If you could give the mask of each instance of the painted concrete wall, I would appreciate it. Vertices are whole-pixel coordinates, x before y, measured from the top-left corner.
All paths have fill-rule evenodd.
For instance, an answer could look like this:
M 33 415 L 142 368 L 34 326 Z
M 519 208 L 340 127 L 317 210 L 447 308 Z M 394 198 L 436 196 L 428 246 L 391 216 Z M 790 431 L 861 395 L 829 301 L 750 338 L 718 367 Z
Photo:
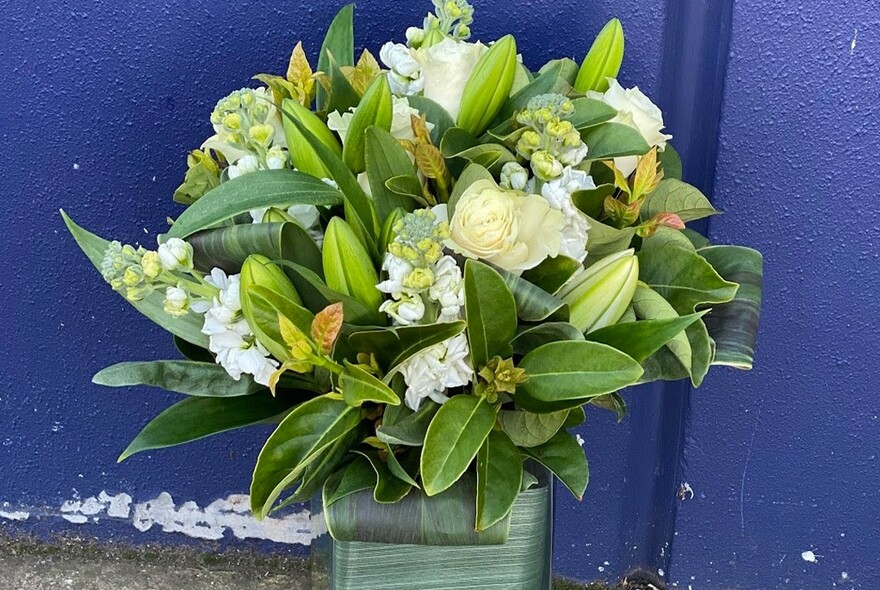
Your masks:
M 7 150 L 2 176 L 2 310 L 7 321 L 0 348 L 0 529 L 45 532 L 69 531 L 128 541 L 189 542 L 190 536 L 303 554 L 309 530 L 301 514 L 268 529 L 256 527 L 241 511 L 253 461 L 268 431 L 264 428 L 218 436 L 181 448 L 141 454 L 118 466 L 115 458 L 142 425 L 174 400 L 173 396 L 150 390 L 108 390 L 90 384 L 91 375 L 104 366 L 122 360 L 173 358 L 176 353 L 166 335 L 132 310 L 104 285 L 63 229 L 57 210 L 63 206 L 83 226 L 125 241 L 152 244 L 169 216 L 180 210 L 169 200 L 185 169 L 185 153 L 209 135 L 208 115 L 218 97 L 249 83 L 249 76 L 262 71 L 283 72 L 290 47 L 299 38 L 316 53 L 325 27 L 339 3 L 326 0 L 279 2 L 262 9 L 227 0 L 163 2 L 0 2 L 0 28 L 2 133 Z M 662 0 L 534 3 L 526 0 L 479 2 L 475 30 L 484 41 L 513 31 L 530 67 L 563 55 L 580 58 L 603 23 L 614 14 L 623 17 L 629 38 L 624 79 L 656 92 L 663 17 Z M 562 572 L 584 578 L 611 576 L 625 566 L 617 555 L 624 483 L 621 458 L 630 438 L 627 426 L 617 428 L 610 416 L 596 415 L 585 431 L 594 480 L 583 505 L 560 493 L 557 565 Z M 386 39 L 401 38 L 406 26 L 418 23 L 431 4 L 364 0 L 357 9 L 357 43 L 376 50 Z M 265 537 L 290 544 L 260 542 Z
M 791 2 L 787 0 L 737 0 L 724 104 L 714 204 L 729 213 L 711 220 L 713 241 L 745 243 L 765 251 L 765 296 L 756 369 L 753 373 L 715 372 L 693 397 L 685 474 L 695 496 L 680 506 L 671 575 L 681 588 L 766 590 L 783 589 L 875 588 L 880 569 L 880 404 L 876 389 L 880 368 L 876 335 L 880 321 L 880 305 L 874 294 L 880 275 L 880 206 L 877 199 L 875 164 L 880 127 L 880 5 L 874 0 Z

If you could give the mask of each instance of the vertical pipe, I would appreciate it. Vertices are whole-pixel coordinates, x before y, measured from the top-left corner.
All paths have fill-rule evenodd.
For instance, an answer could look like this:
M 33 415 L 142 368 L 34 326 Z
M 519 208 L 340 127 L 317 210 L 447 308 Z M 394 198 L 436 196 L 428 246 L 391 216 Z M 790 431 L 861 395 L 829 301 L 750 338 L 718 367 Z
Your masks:
M 731 27 L 733 0 L 667 0 L 658 104 L 664 112 L 667 131 L 674 135 L 673 143 L 683 158 L 683 178 L 710 196 L 714 183 L 716 154 Z M 686 382 L 655 383 L 633 392 L 630 419 L 631 430 L 627 461 L 622 534 L 622 560 L 633 570 L 668 571 L 673 538 L 678 489 L 681 483 L 690 384 Z M 695 228 L 706 231 L 706 226 Z

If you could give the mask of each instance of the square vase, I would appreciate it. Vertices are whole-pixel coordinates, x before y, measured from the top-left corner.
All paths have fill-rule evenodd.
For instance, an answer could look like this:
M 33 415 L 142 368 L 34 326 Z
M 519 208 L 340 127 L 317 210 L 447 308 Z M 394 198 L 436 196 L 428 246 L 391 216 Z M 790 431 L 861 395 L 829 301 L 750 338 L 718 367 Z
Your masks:
M 548 472 L 529 467 L 539 481 L 520 495 L 507 519 L 483 533 L 473 533 L 475 480 L 464 478 L 457 493 L 444 493 L 429 499 L 416 489 L 397 504 L 376 504 L 369 490 L 357 492 L 345 508 L 331 507 L 337 514 L 325 514 L 321 498 L 312 501 L 312 590 L 551 590 L 553 498 L 553 478 Z M 395 542 L 382 542 L 390 538 Z

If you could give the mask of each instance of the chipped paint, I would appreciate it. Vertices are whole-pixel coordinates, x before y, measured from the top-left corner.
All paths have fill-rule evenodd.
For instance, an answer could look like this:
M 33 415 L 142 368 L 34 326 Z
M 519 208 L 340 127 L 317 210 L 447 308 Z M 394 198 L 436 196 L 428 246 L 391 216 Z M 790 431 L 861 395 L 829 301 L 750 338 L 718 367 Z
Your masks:
M 818 563 L 817 555 L 811 550 L 806 551 L 802 552 L 801 556 L 804 561 L 811 563 Z
M 166 533 L 176 533 L 199 539 L 218 540 L 230 535 L 238 539 L 259 539 L 285 544 L 310 545 L 314 528 L 319 535 L 321 527 L 310 523 L 310 512 L 305 510 L 259 521 L 250 514 L 249 495 L 237 494 L 215 500 L 203 508 L 191 500 L 177 505 L 170 494 L 163 492 L 153 499 L 135 503 L 129 494 L 123 493 L 112 495 L 103 490 L 98 495 L 85 498 L 74 498 L 63 502 L 59 509 L 28 509 L 17 507 L 13 510 L 0 511 L 0 518 L 23 521 L 33 516 L 41 518 L 59 517 L 70 523 L 82 525 L 98 523 L 103 519 L 128 522 L 139 531 L 144 532 L 156 529 Z

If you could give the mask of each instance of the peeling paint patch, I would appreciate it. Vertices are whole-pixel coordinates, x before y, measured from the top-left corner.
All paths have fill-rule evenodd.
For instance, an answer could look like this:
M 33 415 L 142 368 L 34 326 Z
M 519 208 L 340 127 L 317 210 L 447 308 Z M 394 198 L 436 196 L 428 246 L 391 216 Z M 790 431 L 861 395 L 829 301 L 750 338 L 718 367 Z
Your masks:
M 801 556 L 804 561 L 811 563 L 818 563 L 817 555 L 811 550 L 806 551 L 802 552 Z
M 26 521 L 30 517 L 30 513 L 23 511 L 18 510 L 14 511 L 4 511 L 0 510 L 0 518 L 9 520 L 20 521 Z

